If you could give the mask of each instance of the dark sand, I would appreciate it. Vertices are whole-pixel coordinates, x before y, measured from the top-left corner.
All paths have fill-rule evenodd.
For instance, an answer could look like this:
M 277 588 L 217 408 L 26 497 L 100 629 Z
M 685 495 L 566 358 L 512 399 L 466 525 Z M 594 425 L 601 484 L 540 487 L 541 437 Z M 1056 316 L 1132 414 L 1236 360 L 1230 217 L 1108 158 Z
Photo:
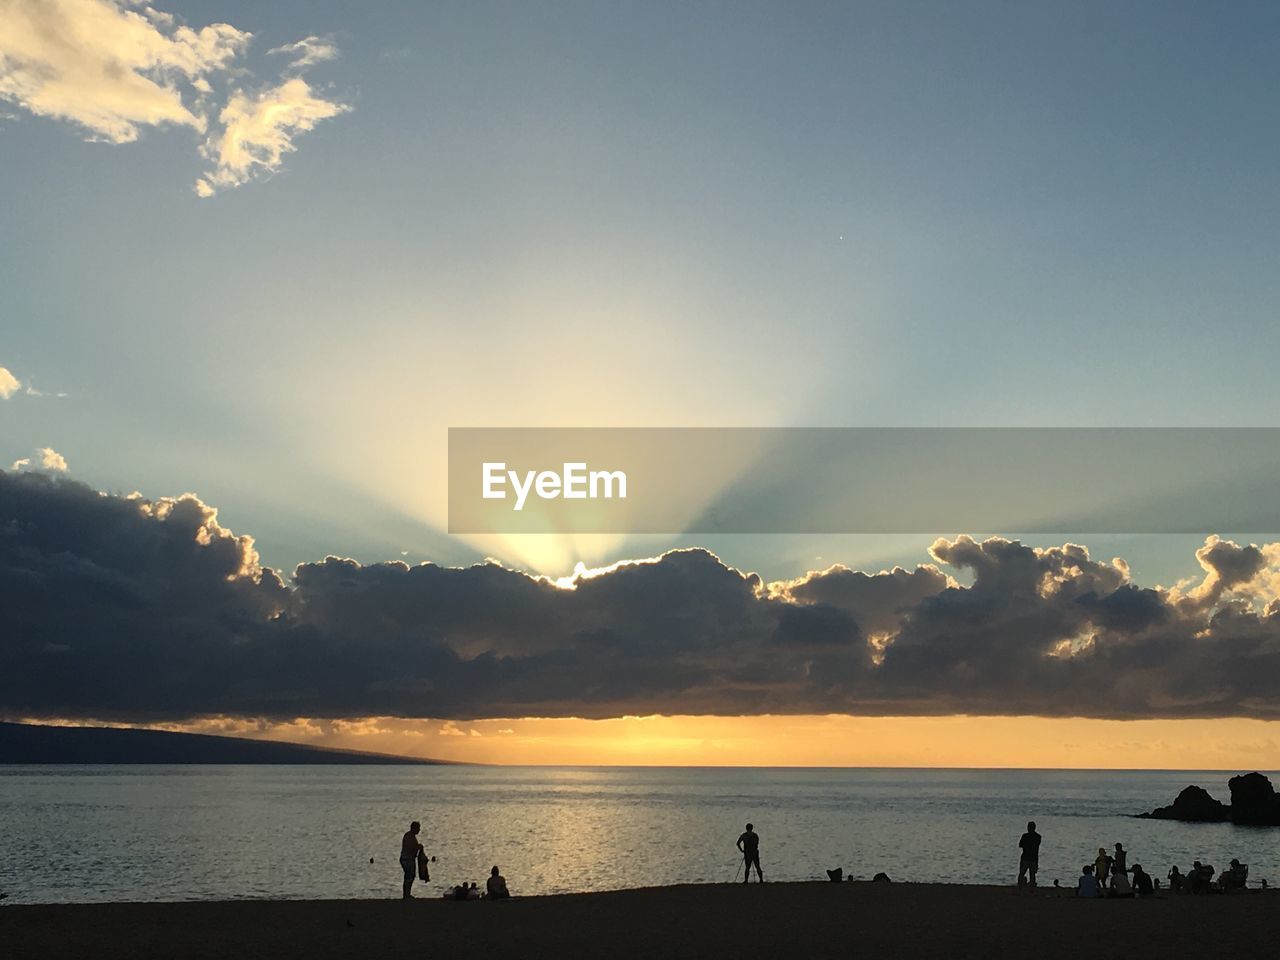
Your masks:
M 822 958 L 1089 958 L 1102 956 L 1179 957 L 1248 957 L 1271 953 L 1280 941 L 1280 895 L 1275 892 L 1130 901 L 1088 901 L 1054 897 L 1049 890 L 1030 897 L 1010 888 L 913 884 L 809 884 L 705 885 L 530 898 L 508 903 L 416 901 L 252 901 L 193 903 L 0 906 L 0 955 L 6 958 L 306 958 L 312 960 L 341 957 L 536 960 L 540 958 Z

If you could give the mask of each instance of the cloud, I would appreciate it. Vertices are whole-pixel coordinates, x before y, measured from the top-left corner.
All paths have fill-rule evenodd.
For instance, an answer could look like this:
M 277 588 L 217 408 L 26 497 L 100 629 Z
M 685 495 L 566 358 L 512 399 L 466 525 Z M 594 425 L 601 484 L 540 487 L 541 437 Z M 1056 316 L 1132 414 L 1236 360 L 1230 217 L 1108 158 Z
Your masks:
M 30 381 L 22 382 L 7 368 L 0 366 L 0 400 L 6 400 L 11 398 L 19 392 L 28 397 L 37 398 L 64 398 L 68 396 L 67 392 L 59 391 L 50 393 L 36 388 Z
M 12 102 L 35 115 L 70 122 L 85 130 L 89 139 L 119 144 L 137 141 L 145 127 L 186 127 L 205 138 L 201 154 L 216 161 L 216 168 L 196 182 L 195 191 L 201 197 L 248 182 L 254 175 L 275 172 L 298 134 L 349 108 L 316 94 L 299 76 L 305 69 L 339 56 L 332 41 L 313 36 L 269 50 L 291 56 L 280 84 L 256 83 L 244 60 L 253 35 L 223 22 L 192 29 L 167 12 L 123 0 L 0 0 L 0 101 Z
M 335 117 L 348 110 L 348 106 L 317 96 L 302 77 L 293 77 L 273 88 L 254 94 L 235 92 L 219 116 L 221 131 L 208 139 L 203 151 L 205 156 L 215 162 L 215 167 L 196 182 L 194 189 L 200 198 L 210 197 L 219 189 L 239 186 L 258 176 L 276 172 L 281 166 L 285 155 L 295 150 L 293 140 L 298 134 L 311 131 L 319 121 Z
M 180 125 L 204 132 L 207 121 L 184 100 L 184 88 L 224 69 L 245 49 L 251 35 L 222 22 L 197 29 L 175 24 L 172 17 L 148 7 L 134 8 L 107 0 L 0 0 L 0 96 L 37 115 L 70 121 L 84 128 L 92 137 L 116 144 L 137 140 L 140 126 Z
M 1180 590 L 1172 595 L 1184 604 L 1194 608 L 1209 608 L 1218 603 L 1226 592 L 1248 585 L 1268 568 L 1268 560 L 1263 550 L 1254 545 L 1243 546 L 1211 535 L 1194 556 L 1205 573 L 1204 579 L 1183 597 Z
M 16 472 L 31 472 L 64 473 L 69 469 L 64 457 L 50 447 L 37 448 L 34 458 L 26 458 L 15 461 L 12 466 L 12 470 Z
M 1211 537 L 1197 554 L 1205 571 L 1201 584 L 1170 589 L 1138 586 L 1121 560 L 1098 561 L 1080 544 L 1036 547 L 1001 538 L 936 540 L 928 562 L 911 569 L 863 572 L 837 566 L 778 584 L 732 568 L 704 549 L 677 550 L 651 560 L 620 563 L 564 586 L 492 563 L 463 568 L 330 558 L 300 565 L 287 580 L 260 563 L 252 538 L 231 533 L 195 495 L 158 499 L 104 494 L 60 475 L 0 471 L 0 603 L 7 625 L 0 637 L 0 715 L 167 722 L 205 717 L 296 718 L 402 717 L 450 720 L 440 734 L 470 736 L 467 719 L 675 714 L 1029 715 L 1115 718 L 1240 716 L 1280 719 L 1280 544 L 1242 545 Z
M 868 634 L 880 633 L 896 626 L 905 610 L 926 597 L 936 594 L 955 583 L 933 564 L 917 566 L 912 572 L 898 567 L 888 573 L 870 574 L 839 565 L 792 581 L 770 585 L 773 594 L 809 604 L 827 604 L 854 614 L 861 629 Z
M 335 59 L 340 55 L 339 48 L 330 40 L 312 35 L 293 43 L 269 49 L 268 54 L 284 54 L 293 56 L 291 69 L 301 70 L 318 63 Z

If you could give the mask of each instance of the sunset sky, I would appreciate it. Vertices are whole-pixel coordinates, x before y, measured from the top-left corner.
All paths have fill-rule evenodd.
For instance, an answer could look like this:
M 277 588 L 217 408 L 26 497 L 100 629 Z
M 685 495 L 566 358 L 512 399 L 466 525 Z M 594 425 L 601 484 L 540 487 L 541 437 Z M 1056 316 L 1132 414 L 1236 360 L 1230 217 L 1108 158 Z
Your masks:
M 940 529 L 929 535 L 448 535 L 446 430 L 466 426 L 1276 426 L 1280 200 L 1276 5 L 984 3 L 686 4 L 307 2 L 0 0 L 0 718 L 168 725 L 482 762 L 1275 768 L 1280 736 L 1280 535 L 1245 530 L 1169 536 Z M 1080 485 L 1141 492 L 1102 463 L 1081 463 Z

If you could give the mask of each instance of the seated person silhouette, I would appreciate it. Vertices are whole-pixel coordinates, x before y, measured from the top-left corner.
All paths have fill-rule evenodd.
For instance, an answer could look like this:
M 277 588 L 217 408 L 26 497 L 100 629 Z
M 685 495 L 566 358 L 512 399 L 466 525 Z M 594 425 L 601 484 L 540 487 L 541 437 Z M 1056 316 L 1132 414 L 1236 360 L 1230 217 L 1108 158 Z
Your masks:
M 1236 858 L 1231 858 L 1228 870 L 1223 872 L 1218 880 L 1223 890 L 1245 889 L 1247 883 L 1248 871 L 1248 866 L 1242 863 Z
M 1212 891 L 1212 879 L 1216 871 L 1212 865 L 1203 864 L 1196 860 L 1188 874 L 1187 879 L 1190 886 L 1190 892 L 1194 894 L 1208 893 Z
M 1135 863 L 1131 869 L 1132 883 L 1135 895 L 1139 897 L 1146 897 L 1153 896 L 1155 891 L 1152 879 L 1143 869 L 1140 864 Z
M 498 866 L 496 865 L 491 869 L 491 874 L 486 883 L 486 890 L 487 898 L 493 900 L 510 899 L 510 895 L 505 878 L 501 874 Z
M 1133 889 L 1127 873 L 1118 870 L 1112 873 L 1109 895 L 1113 897 L 1134 897 Z
M 1094 875 L 1094 865 L 1085 865 L 1082 869 L 1082 874 L 1078 879 L 1076 891 L 1076 896 L 1084 898 L 1099 898 L 1100 892 L 1096 877 Z

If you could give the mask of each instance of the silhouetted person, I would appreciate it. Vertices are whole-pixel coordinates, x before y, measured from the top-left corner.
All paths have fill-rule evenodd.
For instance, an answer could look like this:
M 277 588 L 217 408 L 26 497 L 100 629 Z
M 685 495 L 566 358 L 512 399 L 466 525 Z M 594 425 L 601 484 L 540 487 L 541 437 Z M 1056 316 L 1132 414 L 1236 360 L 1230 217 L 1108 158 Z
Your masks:
M 1232 858 L 1228 869 L 1221 874 L 1219 881 L 1223 890 L 1242 889 L 1246 888 L 1248 873 L 1248 866 L 1242 863 L 1236 858 Z
M 1210 892 L 1215 869 L 1213 866 L 1204 864 L 1197 860 L 1193 864 L 1192 868 L 1188 875 L 1191 893 L 1197 894 Z
M 497 900 L 510 898 L 510 894 L 505 879 L 501 874 L 498 865 L 492 867 L 491 874 L 486 883 L 486 891 L 489 899 Z
M 759 836 L 754 831 L 753 824 L 748 823 L 743 834 L 737 840 L 737 848 L 743 853 L 745 869 L 743 883 L 748 883 L 751 868 L 754 864 L 759 882 L 763 882 L 763 874 L 760 866 L 759 851 Z
M 421 824 L 417 821 L 413 821 L 408 830 L 403 836 L 399 861 L 404 873 L 402 899 L 412 898 L 411 890 L 416 876 L 418 855 L 424 850 L 418 839 Z
M 1036 823 L 1032 821 L 1027 823 L 1027 831 L 1020 837 L 1019 844 L 1021 852 L 1017 882 L 1020 886 L 1029 881 L 1031 887 L 1036 887 L 1036 876 L 1038 869 L 1038 854 L 1042 837 L 1036 831 Z
M 1099 886 L 1094 875 L 1094 867 L 1086 864 L 1082 869 L 1082 874 L 1078 879 L 1075 896 L 1083 898 L 1097 898 L 1100 894 Z
M 1135 894 L 1139 897 L 1146 897 L 1153 896 L 1155 891 L 1152 879 L 1142 868 L 1140 864 L 1135 863 L 1131 869 L 1132 882 Z
M 1109 894 L 1114 897 L 1132 897 L 1134 892 L 1127 872 L 1116 870 L 1111 874 L 1111 884 Z
M 1177 865 L 1173 865 L 1167 875 L 1169 882 L 1172 893 L 1180 893 L 1183 889 L 1184 878 Z
M 1121 843 L 1117 842 L 1114 846 L 1114 856 L 1112 859 L 1112 873 L 1127 873 L 1127 854 Z
M 1112 858 L 1107 854 L 1105 848 L 1098 848 L 1098 855 L 1094 862 L 1094 874 L 1097 881 L 1100 885 L 1105 887 L 1106 882 L 1112 862 Z

